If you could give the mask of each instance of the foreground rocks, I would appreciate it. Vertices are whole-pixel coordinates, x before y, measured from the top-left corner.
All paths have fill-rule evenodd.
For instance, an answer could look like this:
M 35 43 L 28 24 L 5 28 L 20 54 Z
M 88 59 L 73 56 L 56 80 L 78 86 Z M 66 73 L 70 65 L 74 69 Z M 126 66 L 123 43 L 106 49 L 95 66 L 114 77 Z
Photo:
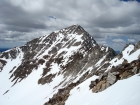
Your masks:
M 99 78 L 94 81 L 91 81 L 91 82 L 90 86 L 89 86 L 93 93 L 97 93 L 102 91 L 106 89 L 115 83 L 119 80 L 126 79 L 136 74 L 140 73 L 140 59 L 138 60 L 136 60 L 130 63 L 129 64 L 126 60 L 122 65 L 115 66 L 117 67 L 112 67 L 111 71 L 105 72 L 99 76 Z M 67 100 L 70 95 L 70 91 L 75 87 L 84 81 L 86 79 L 82 79 L 84 78 L 88 79 L 90 77 L 94 75 L 89 75 L 89 73 L 85 73 L 80 79 L 76 83 L 72 83 L 65 87 L 66 88 L 59 89 L 57 93 L 53 95 L 53 97 L 49 99 L 50 100 L 43 105 L 65 105 L 65 101 Z
M 65 105 L 65 102 L 68 98 L 70 94 L 70 90 L 72 89 L 80 83 L 78 82 L 74 83 L 72 83 L 67 86 L 67 87 L 60 89 L 59 89 L 57 93 L 53 95 L 53 97 L 49 99 L 50 100 L 43 105 Z
M 116 67 L 113 67 L 110 71 L 103 74 L 99 76 L 99 78 L 94 81 L 91 81 L 91 83 L 89 87 L 90 87 L 91 90 L 92 88 L 92 92 L 95 93 L 100 92 L 104 90 L 115 83 L 119 80 L 125 79 L 130 77 L 136 74 L 140 73 L 140 59 L 138 60 L 132 61 L 131 63 L 127 63 L 120 65 Z

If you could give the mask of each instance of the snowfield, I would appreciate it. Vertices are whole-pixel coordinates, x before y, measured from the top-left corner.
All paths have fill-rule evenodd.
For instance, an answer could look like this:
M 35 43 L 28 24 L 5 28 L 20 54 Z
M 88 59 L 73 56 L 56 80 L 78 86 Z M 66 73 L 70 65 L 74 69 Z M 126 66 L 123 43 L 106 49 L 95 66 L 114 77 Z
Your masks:
M 92 93 L 92 90 L 89 90 L 89 87 L 91 80 L 95 80 L 97 77 L 98 76 L 94 76 L 90 78 L 84 82 L 77 86 L 73 89 L 71 90 L 70 95 L 70 96 L 66 102 L 66 105 L 140 105 L 140 73 L 139 75 L 135 75 L 127 79 L 117 81 L 116 83 L 105 90 L 101 92 L 97 93 Z
M 0 82 L 0 105 L 42 105 L 47 101 L 53 96 L 53 94 L 57 93 L 57 88 L 53 89 L 55 88 L 54 87 L 60 83 L 63 79 L 63 77 L 62 75 L 56 76 L 50 84 L 40 85 L 38 84 L 38 80 L 41 76 L 43 69 L 46 66 L 44 65 L 40 65 L 38 69 L 33 71 L 30 75 L 20 82 L 19 82 L 14 86 L 12 88 L 13 83 L 9 78 L 11 74 L 9 74 L 9 71 L 15 66 L 19 65 L 21 62 L 23 55 L 21 52 L 17 57 L 17 58 L 13 60 L 7 59 L 6 61 L 8 62 L 6 66 L 5 66 L 0 74 L 0 80 L 3 80 L 1 81 Z M 54 70 L 50 72 L 54 72 L 58 70 L 57 65 L 53 65 L 52 67 L 57 67 L 54 69 L 55 68 L 51 68 Z M 7 91 L 8 91 L 4 96 L 3 94 Z M 62 88 L 63 87 L 58 87 L 58 88 Z
M 1 83 L 0 86 L 0 91 L 1 89 L 0 94 L 1 92 L 0 97 L 0 105 L 42 105 L 57 92 L 57 91 L 58 90 L 53 88 L 60 83 L 63 79 L 63 77 L 62 75 L 56 76 L 50 84 L 46 84 L 42 86 L 43 85 L 38 85 L 37 80 L 38 82 L 39 77 L 40 77 L 42 72 L 43 66 L 42 66 L 37 70 L 33 71 L 28 77 L 19 83 L 18 83 L 13 87 L 11 88 L 7 85 L 9 85 L 8 81 L 7 83 Z M 2 94 L 7 90 L 5 89 L 10 89 L 10 91 L 4 95 Z
M 99 46 L 93 38 L 79 25 L 75 25 L 52 33 L 49 35 L 45 35 L 29 42 L 24 46 L 20 47 L 16 47 L 13 49 L 5 51 L 2 56 L 0 56 L 1 61 L 0 62 L 0 105 L 48 105 L 47 102 L 51 105 L 62 105 L 65 101 L 65 105 L 140 105 L 140 64 L 139 60 L 140 54 L 140 48 L 135 48 L 135 45 L 129 45 L 122 51 L 120 55 L 116 56 L 114 50 L 108 47 Z M 93 87 L 95 84 L 92 85 L 91 82 L 98 78 L 103 73 L 112 69 L 113 66 L 117 66 L 127 60 L 129 64 L 134 60 L 138 60 L 138 64 L 133 64 L 133 66 L 128 66 L 132 74 L 130 78 L 121 80 L 114 79 L 116 83 L 111 86 L 103 91 L 102 92 L 94 93 L 90 89 L 89 85 Z M 118 75 L 122 78 L 121 73 Z M 135 75 L 134 74 L 139 72 L 139 74 Z M 140 46 L 140 42 L 138 45 Z M 2 63 L 5 61 L 6 63 Z

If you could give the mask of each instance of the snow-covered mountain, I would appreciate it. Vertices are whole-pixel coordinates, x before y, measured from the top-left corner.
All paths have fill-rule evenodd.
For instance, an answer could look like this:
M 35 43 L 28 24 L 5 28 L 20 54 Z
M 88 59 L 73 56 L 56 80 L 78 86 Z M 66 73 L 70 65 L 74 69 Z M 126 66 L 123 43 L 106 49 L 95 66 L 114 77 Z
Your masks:
M 139 64 L 140 52 L 140 42 L 136 45 L 128 44 L 120 54 L 116 56 L 114 50 L 108 47 L 98 45 L 94 39 L 79 25 L 72 25 L 72 26 L 53 32 L 49 35 L 45 35 L 39 38 L 37 38 L 27 43 L 23 46 L 14 48 L 6 51 L 0 54 L 0 105 L 46 105 L 86 105 L 84 104 L 91 105 L 93 104 L 91 98 L 86 98 L 86 103 L 83 103 L 84 99 L 85 95 L 88 95 L 85 97 L 95 97 L 99 94 L 108 94 L 112 95 L 110 90 L 114 85 L 115 88 L 120 86 L 122 84 L 117 82 L 121 79 L 119 79 L 113 73 L 118 71 L 118 69 L 114 72 L 114 68 L 122 67 L 122 64 L 125 65 L 132 62 L 138 62 L 138 64 L 134 64 L 134 67 L 130 67 L 133 68 Z M 113 81 L 113 83 L 107 87 L 101 90 L 105 93 L 92 93 L 95 87 L 103 80 L 106 81 L 106 80 Z M 137 73 L 140 67 L 138 66 L 136 70 L 131 71 L 136 73 L 131 73 L 134 77 L 124 82 L 132 81 L 133 78 L 137 79 L 140 78 L 136 76 Z M 76 98 L 80 100 L 83 99 L 80 103 L 73 103 Z M 118 79 L 116 79 L 114 81 L 107 76 L 110 76 Z M 133 100 L 135 101 L 140 95 L 136 95 Z M 97 103 L 94 105 L 101 105 L 101 103 Z M 118 75 L 123 74 L 120 71 Z M 98 92 L 102 89 L 96 89 Z M 111 91 L 116 91 L 113 88 Z M 98 102 L 99 101 L 98 97 L 96 98 Z M 109 90 L 109 93 L 105 91 Z M 96 84 L 93 82 L 96 81 Z M 102 85 L 99 87 L 102 88 Z M 139 100 L 136 101 L 139 102 Z

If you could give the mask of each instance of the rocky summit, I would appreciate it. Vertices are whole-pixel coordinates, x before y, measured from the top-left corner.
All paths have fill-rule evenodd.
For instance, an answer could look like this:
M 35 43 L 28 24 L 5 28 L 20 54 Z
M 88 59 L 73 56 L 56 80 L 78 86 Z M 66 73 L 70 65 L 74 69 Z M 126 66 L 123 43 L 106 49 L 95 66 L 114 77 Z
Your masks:
M 51 33 L 35 39 L 27 43 L 23 46 L 14 48 L 1 53 L 0 54 L 0 105 L 62 105 L 94 105 L 104 105 L 104 103 L 96 103 L 98 99 L 94 102 L 92 102 L 91 98 L 83 98 L 86 97 L 96 97 L 95 93 L 103 92 L 119 83 L 120 80 L 124 80 L 138 75 L 140 72 L 140 41 L 137 45 L 129 44 L 123 49 L 120 54 L 116 55 L 115 51 L 109 47 L 98 45 L 91 35 L 87 32 L 79 25 L 74 25 Z M 81 102 L 86 101 L 90 103 L 72 103 L 77 100 L 82 98 Z M 136 97 L 140 97 L 138 94 L 132 101 L 140 102 Z M 108 103 L 105 105 L 113 105 Z M 81 89 L 85 86 L 84 90 Z M 84 96 L 82 93 L 85 91 Z M 129 105 L 134 105 L 133 103 Z M 76 91 L 73 93 L 71 92 Z

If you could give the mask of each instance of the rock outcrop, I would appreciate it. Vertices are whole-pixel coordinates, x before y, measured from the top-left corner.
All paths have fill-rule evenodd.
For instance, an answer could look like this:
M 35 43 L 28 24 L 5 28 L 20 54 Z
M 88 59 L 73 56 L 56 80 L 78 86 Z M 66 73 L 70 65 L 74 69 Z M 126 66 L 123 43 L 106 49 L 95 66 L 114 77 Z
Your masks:
M 10 96 L 14 89 L 19 92 L 26 90 L 31 94 L 27 95 L 24 95 L 33 98 L 35 97 L 42 98 L 44 105 L 64 105 L 66 100 L 70 97 L 70 91 L 76 86 L 80 84 L 91 77 L 96 75 L 100 77 L 94 81 L 91 81 L 90 88 L 94 92 L 99 92 L 104 90 L 118 81 L 118 80 L 127 78 L 131 76 L 140 72 L 140 65 L 139 60 L 132 61 L 128 56 L 135 57 L 134 59 L 140 58 L 132 55 L 137 55 L 139 52 L 139 44 L 135 45 L 128 45 L 120 54 L 116 56 L 115 51 L 111 48 L 104 46 L 98 45 L 91 35 L 87 32 L 79 25 L 72 25 L 72 26 L 50 33 L 52 34 L 42 36 L 31 41 L 20 47 L 16 47 L 7 51 L 0 53 L 0 71 L 1 75 L 6 74 L 6 78 L 2 79 L 1 77 L 2 83 L 10 83 L 8 84 L 3 84 L 1 90 L 3 96 L 2 99 L 6 100 L 4 96 Z M 32 94 L 36 93 L 40 88 L 39 92 L 40 96 L 33 96 Z M 21 89 L 16 90 L 18 86 Z M 22 102 L 24 100 L 19 100 Z M 13 102 L 9 104 L 14 104 Z
M 4 66 L 6 65 L 7 61 L 6 61 L 2 59 L 0 59 L 0 73 L 2 71 Z
M 104 90 L 115 83 L 119 80 L 126 79 L 136 74 L 140 73 L 140 59 L 136 60 L 135 60 L 130 63 L 125 64 L 125 65 L 123 64 L 118 66 L 111 69 L 110 71 L 106 72 L 99 77 L 99 78 L 94 81 L 91 81 L 91 83 L 89 87 L 90 87 L 91 90 L 92 88 L 92 92 L 95 93 L 100 92 Z

